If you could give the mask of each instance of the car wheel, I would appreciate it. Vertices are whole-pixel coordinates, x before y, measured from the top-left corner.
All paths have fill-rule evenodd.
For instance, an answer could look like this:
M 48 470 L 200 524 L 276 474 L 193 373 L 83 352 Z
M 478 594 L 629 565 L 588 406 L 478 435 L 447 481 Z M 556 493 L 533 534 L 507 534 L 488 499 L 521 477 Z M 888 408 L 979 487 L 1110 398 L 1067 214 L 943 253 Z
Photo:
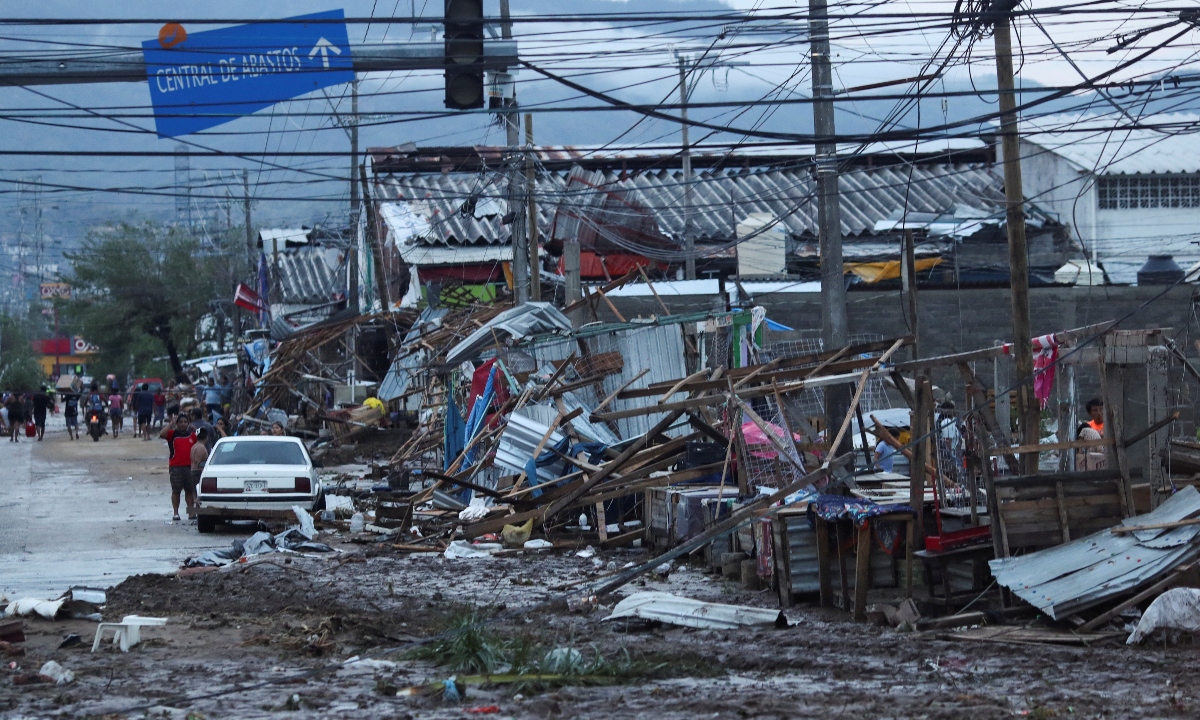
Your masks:
M 204 515 L 197 515 L 197 531 L 204 534 L 211 533 L 215 530 L 216 518 Z

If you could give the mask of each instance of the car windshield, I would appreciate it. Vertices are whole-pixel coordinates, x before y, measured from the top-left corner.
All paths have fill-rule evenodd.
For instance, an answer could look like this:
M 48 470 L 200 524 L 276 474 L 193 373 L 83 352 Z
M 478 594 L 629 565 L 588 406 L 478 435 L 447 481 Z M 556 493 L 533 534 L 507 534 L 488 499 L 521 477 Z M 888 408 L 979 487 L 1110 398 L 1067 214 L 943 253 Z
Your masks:
M 294 442 L 276 441 L 258 441 L 252 442 L 230 441 L 217 444 L 209 463 L 215 465 L 306 465 L 307 461 L 304 453 L 300 446 Z

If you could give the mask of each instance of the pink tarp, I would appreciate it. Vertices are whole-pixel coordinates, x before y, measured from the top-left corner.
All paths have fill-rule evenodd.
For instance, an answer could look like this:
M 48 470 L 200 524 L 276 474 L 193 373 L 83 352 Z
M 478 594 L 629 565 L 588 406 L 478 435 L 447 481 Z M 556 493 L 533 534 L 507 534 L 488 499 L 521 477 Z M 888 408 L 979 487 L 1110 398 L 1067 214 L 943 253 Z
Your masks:
M 763 459 L 772 459 L 777 456 L 777 452 L 764 432 L 753 422 L 745 422 L 742 427 L 743 438 L 747 446 L 751 447 L 750 454 Z M 775 424 L 767 423 L 772 433 L 781 440 L 786 439 L 787 431 Z M 794 434 L 794 439 L 798 441 L 802 439 L 802 435 Z

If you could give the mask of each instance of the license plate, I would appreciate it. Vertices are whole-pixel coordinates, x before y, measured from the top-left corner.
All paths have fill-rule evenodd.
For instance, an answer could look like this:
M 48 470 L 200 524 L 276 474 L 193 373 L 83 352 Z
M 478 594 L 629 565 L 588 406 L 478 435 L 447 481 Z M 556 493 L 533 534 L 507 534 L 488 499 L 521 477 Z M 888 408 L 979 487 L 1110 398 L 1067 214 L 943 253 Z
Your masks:
M 263 492 L 267 490 L 267 482 L 263 480 L 257 481 L 245 481 L 245 492 Z

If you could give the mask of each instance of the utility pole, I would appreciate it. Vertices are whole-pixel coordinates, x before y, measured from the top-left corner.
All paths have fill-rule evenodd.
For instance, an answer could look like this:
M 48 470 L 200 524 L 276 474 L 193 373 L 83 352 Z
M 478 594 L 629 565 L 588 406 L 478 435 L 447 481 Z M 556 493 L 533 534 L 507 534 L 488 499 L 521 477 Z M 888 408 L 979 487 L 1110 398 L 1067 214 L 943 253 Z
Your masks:
M 247 252 L 247 258 L 249 273 L 253 275 L 255 268 L 255 240 L 252 223 L 251 214 L 251 199 L 248 175 L 248 170 L 242 170 L 243 190 L 244 221 Z
M 1040 438 L 1040 409 L 1034 395 L 1034 382 L 1029 295 L 1028 257 L 1023 206 L 1023 194 L 1010 22 L 1010 14 L 1006 13 L 994 23 L 994 34 L 1001 120 L 1000 130 L 1005 184 L 1007 229 L 1009 252 L 1011 295 L 1016 381 L 1016 401 L 1021 433 L 1020 445 L 1037 445 Z M 1022 475 L 1036 475 L 1038 468 L 1038 454 L 1022 454 L 1020 458 Z
M 912 360 L 919 358 L 919 329 L 917 309 L 917 290 L 915 266 L 915 237 L 913 229 L 906 229 L 904 236 L 904 245 L 901 258 L 901 280 L 903 301 L 910 332 L 914 339 L 913 343 L 910 348 Z
M 515 95 L 515 83 L 512 76 L 508 74 L 501 103 L 506 131 L 506 140 L 508 159 L 508 182 L 507 187 L 508 215 L 511 219 L 510 231 L 513 254 L 512 271 L 516 304 L 522 304 L 530 299 L 530 268 L 527 263 L 529 254 L 524 218 L 525 211 L 522 193 L 523 174 L 519 160 L 520 149 L 518 104 Z M 512 27 L 509 0 L 500 0 L 501 28 L 502 40 L 512 40 Z M 512 98 L 507 96 L 511 88 Z
M 832 75 L 828 26 L 827 0 L 809 0 L 809 27 L 811 48 L 814 131 L 817 140 L 815 150 L 815 182 L 817 190 L 822 302 L 822 336 L 826 351 L 840 349 L 848 344 L 848 325 L 843 264 L 835 121 L 834 117 Z M 828 387 L 825 392 L 827 432 L 830 437 L 842 423 L 849 409 L 850 389 L 845 384 Z M 841 453 L 841 448 L 830 448 L 831 457 Z M 849 450 L 848 432 L 844 447 Z
M 356 78 L 351 84 L 351 115 L 348 128 L 351 150 L 349 180 L 350 178 L 350 218 L 351 252 L 349 256 L 349 307 L 359 310 L 359 215 L 360 217 L 358 183 L 358 82 Z
M 683 229 L 685 256 L 685 280 L 696 280 L 696 265 L 694 236 L 691 230 L 692 218 L 692 168 L 691 164 L 687 105 L 690 94 L 687 77 L 687 58 L 679 54 L 678 61 L 681 127 L 681 151 L 683 183 L 683 208 L 684 224 Z
M 535 302 L 541 302 L 539 235 L 535 189 L 535 173 L 533 123 L 533 116 L 530 112 L 524 115 L 526 155 L 525 153 L 525 185 L 527 201 L 527 219 L 526 223 L 528 240 L 531 284 L 530 289 L 531 300 Z

